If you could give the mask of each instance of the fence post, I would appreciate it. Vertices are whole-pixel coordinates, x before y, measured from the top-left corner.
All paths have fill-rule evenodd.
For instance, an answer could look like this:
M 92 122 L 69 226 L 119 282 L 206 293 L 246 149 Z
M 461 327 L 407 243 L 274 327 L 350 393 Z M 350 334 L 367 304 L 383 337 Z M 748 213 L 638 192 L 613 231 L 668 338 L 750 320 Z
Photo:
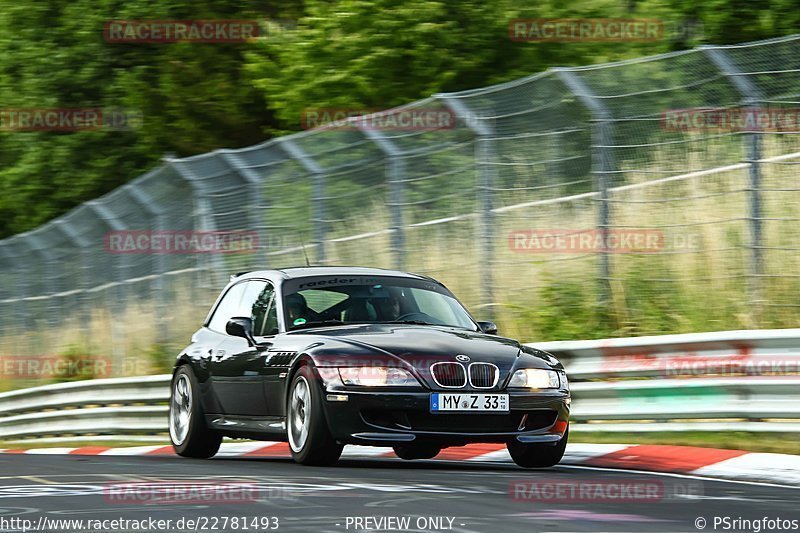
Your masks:
M 292 140 L 288 138 L 280 140 L 279 144 L 290 157 L 298 161 L 305 170 L 311 174 L 313 187 L 312 194 L 312 209 L 313 241 L 317 249 L 316 262 L 325 264 L 326 260 L 327 216 L 325 177 L 325 172 L 323 168 L 299 146 Z
M 53 254 L 43 242 L 39 236 L 32 233 L 25 237 L 28 241 L 28 245 L 33 253 L 37 255 L 42 259 L 40 264 L 43 269 L 42 276 L 42 284 L 46 295 L 52 295 L 59 291 L 54 288 L 55 274 L 53 268 L 55 265 L 55 259 Z M 47 328 L 55 328 L 57 324 L 53 317 L 58 315 L 58 308 L 55 304 L 55 298 L 48 298 L 46 303 L 44 322 Z M 48 312 L 51 308 L 53 312 Z
M 30 346 L 23 346 L 21 339 L 27 339 L 26 330 L 26 325 L 28 322 L 27 312 L 28 314 L 27 304 L 24 298 L 27 298 L 26 289 L 29 285 L 26 281 L 28 275 L 28 265 L 29 261 L 20 253 L 21 241 L 18 236 L 14 236 L 5 241 L 8 242 L 12 251 L 8 255 L 13 266 L 10 270 L 13 274 L 13 278 L 12 287 L 15 289 L 12 296 L 15 304 L 13 312 L 13 333 L 15 338 L 12 346 L 13 350 L 19 354 L 29 352 Z
M 189 184 L 192 190 L 193 210 L 192 218 L 193 222 L 193 230 L 206 232 L 215 231 L 216 227 L 211 212 L 210 201 L 206 193 L 206 188 L 202 185 L 201 180 L 186 164 L 179 159 L 166 156 L 163 160 L 174 169 L 177 174 Z M 208 289 L 215 289 L 227 283 L 222 262 L 216 253 L 197 253 L 198 275 L 198 286 Z M 203 275 L 203 270 L 207 271 L 207 275 Z
M 260 215 L 258 201 L 261 191 L 262 179 L 259 173 L 247 167 L 243 161 L 234 153 L 220 151 L 218 154 L 234 172 L 241 176 L 248 184 L 248 193 L 247 216 L 249 229 L 256 232 L 257 240 L 256 247 L 264 250 L 263 254 L 259 254 L 256 250 L 253 250 L 253 257 L 250 262 L 250 267 L 259 269 L 268 268 L 267 264 L 268 254 L 267 238 L 263 221 Z
M 151 286 L 151 300 L 155 306 L 155 314 L 156 322 L 154 326 L 156 334 L 156 343 L 163 346 L 170 340 L 170 329 L 165 283 L 165 277 L 168 270 L 167 259 L 169 254 L 163 253 L 155 253 L 153 258 L 155 274 L 154 280 Z M 134 183 L 125 186 L 125 190 L 137 206 L 150 217 L 153 222 L 153 226 L 156 232 L 161 232 L 167 229 L 164 224 L 164 209 L 158 206 L 158 202 L 140 187 Z
M 12 317 L 8 315 L 9 304 L 5 300 L 13 299 L 11 289 L 13 285 L 10 278 L 12 274 L 13 263 L 4 245 L 0 243 L 0 268 L 2 283 L 0 287 L 0 300 L 2 300 L 2 308 L 0 308 L 0 335 L 2 335 L 2 344 L 0 344 L 0 349 L 7 351 L 10 344 L 10 335 L 13 335 L 13 328 L 10 326 L 12 322 Z
M 129 276 L 129 256 L 125 254 L 117 254 L 115 263 L 116 273 L 114 277 L 116 284 L 114 302 L 111 307 L 118 314 L 116 318 L 112 315 L 111 327 L 112 343 L 111 351 L 113 375 L 119 375 L 124 371 L 126 352 L 126 329 L 122 327 L 126 318 L 124 316 L 125 304 L 128 300 L 125 283 Z M 114 231 L 123 231 L 128 229 L 107 207 L 95 201 L 85 203 L 103 223 Z
M 597 223 L 597 228 L 604 244 L 608 242 L 608 234 L 611 224 L 611 215 L 608 191 L 610 187 L 609 175 L 614 169 L 614 160 L 611 152 L 612 140 L 612 115 L 606 106 L 596 97 L 588 86 L 572 70 L 565 68 L 552 69 L 566 86 L 590 112 L 595 123 L 593 130 L 594 141 L 592 154 L 593 158 L 593 168 L 592 172 L 596 177 L 595 185 L 599 194 L 599 209 Z M 604 245 L 600 257 L 600 267 L 599 271 L 600 281 L 598 306 L 602 309 L 607 307 L 611 300 L 611 259 L 608 251 Z
M 494 271 L 493 267 L 494 259 L 494 241 L 497 237 L 494 219 L 492 188 L 496 181 L 496 172 L 494 163 L 496 158 L 494 133 L 494 128 L 481 117 L 477 117 L 459 97 L 448 95 L 435 95 L 439 100 L 471 129 L 476 137 L 475 154 L 477 200 L 479 209 L 479 227 L 478 232 L 480 244 L 480 286 L 482 290 L 481 300 L 487 314 L 487 318 L 494 319 L 495 315 L 493 308 L 494 298 Z
M 764 272 L 763 244 L 763 211 L 761 193 L 761 171 L 760 167 L 761 153 L 761 138 L 759 133 L 752 131 L 746 134 L 744 140 L 745 162 L 749 163 L 749 210 L 750 244 L 751 253 L 750 260 L 750 274 L 748 278 L 748 301 L 757 303 L 754 307 L 760 316 L 759 305 L 762 300 L 762 280 Z M 747 112 L 756 114 L 756 103 L 764 100 L 762 93 L 738 68 L 727 54 L 720 48 L 709 46 L 701 46 L 700 49 L 709 59 L 730 81 L 742 98 L 741 104 Z
M 394 268 L 398 270 L 405 270 L 406 263 L 405 259 L 406 251 L 404 215 L 406 169 L 406 162 L 403 156 L 403 151 L 398 148 L 396 144 L 376 129 L 365 127 L 362 120 L 351 121 L 363 135 L 375 143 L 378 148 L 388 160 L 387 178 L 388 188 L 388 194 L 387 203 L 390 207 L 392 236 L 391 252 L 393 257 Z
M 26 281 L 29 274 L 27 257 L 18 255 L 17 258 L 18 264 L 15 270 L 17 280 L 18 292 L 17 296 L 18 300 L 17 306 L 19 311 L 17 313 L 17 337 L 18 341 L 16 345 L 20 355 L 29 355 L 31 352 L 30 338 L 27 332 L 29 325 L 31 313 L 29 308 L 30 303 L 24 299 L 28 297 L 27 290 L 29 287 Z
M 88 290 L 91 284 L 91 276 L 89 273 L 91 266 L 91 261 L 89 257 L 89 251 L 90 241 L 78 231 L 71 226 L 69 222 L 63 219 L 55 219 L 54 224 L 65 236 L 70 241 L 75 245 L 78 252 L 77 260 L 79 264 L 79 287 L 81 291 L 80 299 L 76 298 L 80 314 L 80 321 L 82 332 L 83 340 L 86 344 L 87 350 L 90 350 L 91 334 L 90 328 L 92 316 L 90 310 L 89 294 Z

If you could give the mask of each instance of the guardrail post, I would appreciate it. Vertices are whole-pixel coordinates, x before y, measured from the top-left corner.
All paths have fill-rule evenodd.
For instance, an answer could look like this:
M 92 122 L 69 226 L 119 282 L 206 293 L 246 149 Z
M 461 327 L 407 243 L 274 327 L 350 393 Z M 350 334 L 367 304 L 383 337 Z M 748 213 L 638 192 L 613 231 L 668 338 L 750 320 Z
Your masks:
M 325 264 L 326 260 L 327 216 L 325 177 L 325 170 L 299 146 L 292 140 L 287 138 L 280 140 L 279 145 L 289 156 L 299 162 L 306 171 L 310 173 L 313 185 L 312 200 L 312 209 L 313 241 L 317 249 L 316 262 Z
M 750 196 L 749 209 L 750 243 L 751 252 L 750 261 L 750 274 L 748 278 L 748 300 L 757 304 L 754 308 L 758 311 L 763 298 L 761 285 L 764 272 L 763 244 L 763 214 L 761 192 L 761 176 L 760 161 L 762 157 L 761 152 L 761 135 L 753 130 L 744 135 L 746 161 L 749 165 L 749 192 Z M 742 97 L 741 104 L 747 112 L 756 115 L 758 102 L 764 101 L 763 95 L 757 86 L 750 81 L 740 70 L 729 56 L 720 48 L 709 46 L 703 46 L 699 48 L 709 59 L 730 81 Z
M 476 136 L 475 155 L 475 166 L 477 170 L 477 200 L 479 208 L 479 226 L 478 230 L 481 259 L 479 264 L 482 293 L 482 304 L 486 310 L 487 318 L 494 319 L 495 315 L 493 308 L 494 298 L 494 286 L 493 282 L 494 274 L 493 264 L 494 260 L 494 241 L 497 237 L 494 219 L 492 188 L 496 180 L 494 128 L 481 117 L 477 117 L 459 97 L 450 95 L 435 95 L 438 99 L 471 129 Z
M 612 214 L 610 210 L 609 193 L 610 183 L 609 176 L 615 166 L 611 152 L 612 140 L 612 115 L 605 105 L 596 97 L 588 86 L 571 69 L 561 68 L 553 69 L 556 74 L 566 86 L 590 112 L 595 123 L 593 130 L 594 142 L 592 172 L 596 176 L 595 185 L 599 194 L 600 203 L 597 222 L 597 226 L 604 244 L 608 242 L 608 234 L 610 227 Z M 604 245 L 600 258 L 600 284 L 599 305 L 601 310 L 607 307 L 611 300 L 611 262 L 609 253 Z
M 406 243 L 405 238 L 404 215 L 406 169 L 406 162 L 403 156 L 403 152 L 388 138 L 375 129 L 364 127 L 361 120 L 353 120 L 351 121 L 362 134 L 375 143 L 388 160 L 387 176 L 388 190 L 387 203 L 390 209 L 392 234 L 391 241 L 391 249 L 394 267 L 398 270 L 405 270 Z

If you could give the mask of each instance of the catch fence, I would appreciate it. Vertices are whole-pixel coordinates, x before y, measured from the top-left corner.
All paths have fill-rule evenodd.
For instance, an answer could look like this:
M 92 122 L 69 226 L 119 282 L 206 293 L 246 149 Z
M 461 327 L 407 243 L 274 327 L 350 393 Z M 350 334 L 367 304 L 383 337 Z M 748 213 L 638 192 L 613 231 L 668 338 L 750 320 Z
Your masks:
M 47 355 L 71 350 L 109 355 L 122 370 L 126 361 L 186 341 L 231 273 L 245 270 L 313 264 L 345 264 L 395 268 L 430 274 L 445 282 L 481 318 L 495 318 L 504 334 L 539 340 L 580 336 L 596 324 L 597 336 L 787 326 L 797 323 L 800 287 L 796 232 L 800 202 L 798 123 L 790 123 L 800 107 L 800 35 L 732 46 L 712 46 L 602 65 L 555 69 L 500 85 L 433 96 L 388 113 L 448 113 L 454 120 L 437 128 L 377 127 L 361 119 L 317 128 L 242 149 L 222 150 L 182 159 L 167 158 L 153 171 L 32 231 L 0 241 L 0 349 L 3 354 Z M 124 248 L 133 236 L 215 235 L 236 231 L 246 236 L 244 249 L 156 250 L 154 244 Z

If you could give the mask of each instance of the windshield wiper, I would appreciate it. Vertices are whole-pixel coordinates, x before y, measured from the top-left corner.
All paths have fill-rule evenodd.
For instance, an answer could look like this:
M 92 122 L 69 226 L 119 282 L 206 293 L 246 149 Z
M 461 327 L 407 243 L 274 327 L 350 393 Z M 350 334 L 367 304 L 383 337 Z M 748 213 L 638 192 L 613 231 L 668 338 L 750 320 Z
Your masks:
M 385 324 L 402 324 L 423 325 L 436 325 L 438 326 L 443 324 L 437 324 L 424 321 L 416 320 L 395 320 L 391 321 L 385 321 L 379 322 Z
M 469 328 L 461 326 L 448 324 L 441 324 L 422 321 L 416 320 L 395 320 L 393 321 L 382 321 L 378 323 L 383 324 L 399 324 L 422 325 L 426 325 L 443 327 L 459 329 L 469 331 L 476 331 Z
M 342 325 L 345 323 L 343 321 L 335 319 L 328 319 L 330 320 L 312 321 L 306 322 L 302 324 L 294 325 L 288 329 L 292 330 L 303 329 L 305 328 L 334 325 Z

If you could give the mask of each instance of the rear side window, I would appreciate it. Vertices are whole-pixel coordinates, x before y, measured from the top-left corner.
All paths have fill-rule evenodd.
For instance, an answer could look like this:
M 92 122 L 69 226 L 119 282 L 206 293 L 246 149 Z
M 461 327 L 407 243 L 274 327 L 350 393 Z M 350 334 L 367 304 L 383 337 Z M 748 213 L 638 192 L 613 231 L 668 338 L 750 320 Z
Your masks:
M 301 293 L 306 300 L 308 307 L 314 311 L 319 313 L 347 299 L 349 294 L 327 290 L 318 290 L 312 289 L 310 290 L 306 290 Z

